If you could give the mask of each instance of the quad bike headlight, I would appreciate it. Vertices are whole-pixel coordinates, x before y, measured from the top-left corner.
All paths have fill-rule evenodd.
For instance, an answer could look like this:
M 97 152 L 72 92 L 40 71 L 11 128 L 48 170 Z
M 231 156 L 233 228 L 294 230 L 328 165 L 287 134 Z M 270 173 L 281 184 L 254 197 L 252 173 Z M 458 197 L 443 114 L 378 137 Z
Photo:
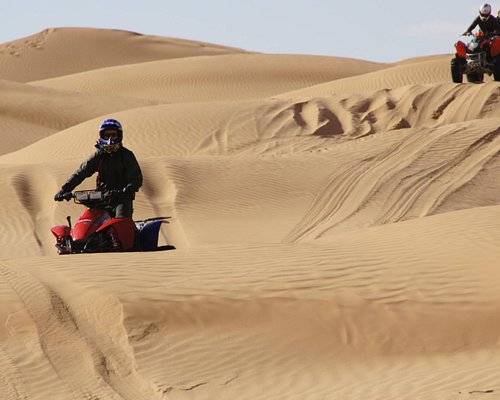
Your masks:
M 474 41 L 472 42 L 470 42 L 467 47 L 471 51 L 473 51 L 478 47 L 479 43 Z

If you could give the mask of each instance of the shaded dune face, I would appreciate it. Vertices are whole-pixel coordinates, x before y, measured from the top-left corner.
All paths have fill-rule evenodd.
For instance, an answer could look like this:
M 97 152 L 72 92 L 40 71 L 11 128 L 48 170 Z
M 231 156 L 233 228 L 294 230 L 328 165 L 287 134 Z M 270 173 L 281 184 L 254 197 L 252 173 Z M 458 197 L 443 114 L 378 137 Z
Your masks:
M 497 395 L 500 329 L 496 316 L 500 304 L 498 281 L 500 194 L 500 127 L 499 84 L 488 78 L 484 84 L 450 84 L 449 55 L 412 59 L 389 65 L 335 57 L 259 54 L 212 44 L 108 30 L 61 28 L 0 45 L 0 188 L 0 398 L 11 399 L 326 399 L 470 399 Z M 171 215 L 171 223 L 162 227 L 159 244 L 175 245 L 176 251 L 57 256 L 50 227 L 78 217 L 84 209 L 70 202 L 55 203 L 52 196 L 93 149 L 100 121 L 112 116 L 125 126 L 124 144 L 138 156 L 145 179 L 134 203 L 134 219 Z M 94 188 L 94 176 L 79 187 Z M 117 55 L 111 59 L 102 57 L 112 47 Z

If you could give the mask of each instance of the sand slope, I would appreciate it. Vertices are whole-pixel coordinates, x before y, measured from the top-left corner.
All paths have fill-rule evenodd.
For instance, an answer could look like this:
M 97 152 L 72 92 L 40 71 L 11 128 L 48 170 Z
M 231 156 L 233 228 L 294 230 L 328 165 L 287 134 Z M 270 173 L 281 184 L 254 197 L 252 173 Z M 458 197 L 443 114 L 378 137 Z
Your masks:
M 57 78 L 32 82 L 34 85 L 90 93 L 136 97 L 165 102 L 197 102 L 219 100 L 238 100 L 265 97 L 325 82 L 386 68 L 385 64 L 350 59 L 329 57 L 294 55 L 240 54 L 167 60 L 108 68 Z
M 388 65 L 331 57 L 251 54 L 209 55 L 199 53 L 177 60 L 179 47 L 166 51 L 161 61 L 129 60 L 151 50 L 151 37 L 130 45 L 130 33 L 100 30 L 84 32 L 98 37 L 89 50 L 104 53 L 109 43 L 120 43 L 127 49 L 119 66 L 95 65 L 87 73 L 85 60 L 75 60 L 76 71 L 58 70 L 59 77 L 26 83 L 1 80 L 0 165 L 0 399 L 232 399 L 446 399 L 495 399 L 499 394 L 498 374 L 500 327 L 498 320 L 499 295 L 500 139 L 500 83 L 490 81 L 480 85 L 450 83 L 446 68 L 448 56 L 425 57 Z M 162 227 L 160 244 L 173 244 L 177 250 L 163 252 L 56 256 L 50 227 L 78 217 L 83 208 L 70 202 L 54 203 L 52 195 L 93 149 L 98 123 L 105 117 L 116 117 L 125 125 L 125 145 L 138 156 L 145 180 L 134 204 L 136 219 L 171 215 L 171 223 Z M 50 41 L 54 54 L 63 54 L 68 48 L 54 36 Z M 48 60 L 35 59 L 23 73 L 36 78 L 35 66 Z M 95 186 L 91 177 L 80 188 Z
M 377 133 L 412 128 L 416 129 L 442 127 L 450 124 L 481 119 L 500 119 L 500 109 L 497 105 L 500 94 L 498 83 L 491 82 L 483 85 L 455 85 L 450 83 L 434 85 L 416 85 L 349 96 L 344 95 L 296 100 L 266 99 L 253 101 L 168 104 L 161 104 L 131 109 L 112 114 L 122 121 L 126 129 L 125 143 L 144 159 L 148 157 L 198 155 L 248 155 L 252 156 L 318 152 L 331 150 L 336 144 L 349 140 L 367 137 Z M 66 129 L 18 152 L 0 157 L 0 163 L 13 163 L 27 159 L 34 163 L 45 162 L 47 157 L 79 160 L 91 152 L 95 137 L 95 128 L 100 123 L 101 116 Z
M 498 206 L 446 214 L 416 221 L 357 231 L 326 241 L 291 246 L 283 244 L 218 246 L 216 253 L 209 247 L 156 255 L 88 256 L 84 267 L 60 258 L 31 258 L 2 264 L 3 297 L 20 299 L 9 308 L 23 310 L 10 315 L 6 325 L 9 335 L 5 352 L 11 358 L 17 375 L 9 381 L 19 392 L 35 398 L 41 382 L 30 374 L 34 362 L 41 366 L 49 360 L 52 370 L 46 366 L 42 377 L 63 396 L 69 393 L 78 396 L 102 396 L 106 398 L 154 398 L 145 381 L 154 382 L 157 394 L 166 394 L 166 398 L 295 398 L 306 397 L 452 399 L 472 391 L 499 390 L 496 382 L 499 330 L 495 317 L 499 302 L 496 242 L 500 239 L 495 221 L 499 216 Z M 51 342 L 54 337 L 65 338 L 63 349 Z M 79 357 L 65 357 L 64 350 L 81 352 Z M 79 362 L 79 374 L 73 374 L 69 368 Z M 53 369 L 61 374 L 58 379 L 51 378 Z M 142 392 L 130 392 L 132 386 Z
M 23 82 L 42 79 L 96 69 L 114 65 L 119 65 L 171 58 L 221 54 L 241 53 L 243 50 L 212 44 L 179 39 L 145 35 L 129 31 L 83 28 L 50 28 L 36 34 L 0 45 L 0 76 L 5 79 Z
M 60 131 L 105 113 L 127 110 L 155 103 L 137 99 L 118 98 L 112 98 L 96 95 L 84 95 L 77 93 L 35 87 L 11 81 L 0 80 L 0 90 L 2 94 L 0 98 L 0 106 L 2 110 L 0 117 L 0 136 L 2 143 L 0 154 L 8 153 L 17 150 Z
M 313 87 L 282 94 L 280 97 L 291 98 L 317 96 L 325 96 L 333 94 L 341 94 L 348 95 L 383 89 L 392 89 L 409 85 L 447 83 L 451 82 L 450 73 L 450 62 L 453 55 L 444 55 L 425 58 L 419 58 L 406 60 L 403 62 L 395 64 L 384 70 L 366 74 L 358 79 L 351 77 L 335 81 L 317 85 Z M 485 76 L 485 82 L 491 81 L 491 77 Z

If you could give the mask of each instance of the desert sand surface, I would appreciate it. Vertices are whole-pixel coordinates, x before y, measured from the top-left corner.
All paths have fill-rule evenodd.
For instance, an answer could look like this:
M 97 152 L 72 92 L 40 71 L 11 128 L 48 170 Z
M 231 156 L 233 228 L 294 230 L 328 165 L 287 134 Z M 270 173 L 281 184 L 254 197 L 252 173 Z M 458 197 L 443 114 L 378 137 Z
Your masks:
M 500 225 L 500 84 L 487 78 L 484 84 L 453 84 L 449 75 L 450 55 L 421 57 L 388 64 L 346 58 L 253 53 L 218 45 L 104 29 L 56 28 L 0 46 L 0 221 L 0 400 L 277 399 L 459 400 L 500 398 Z M 58 255 L 50 228 L 78 218 L 84 208 L 71 202 L 55 203 L 53 195 L 94 148 L 99 122 L 112 116 L 124 125 L 124 145 L 137 155 L 145 181 L 134 202 L 134 219 L 170 215 L 170 224 L 162 226 L 160 243 L 176 247 L 172 251 Z M 95 183 L 93 176 L 78 187 L 92 189 Z M 100 57 L 116 47 L 116 57 Z
M 116 65 L 131 64 L 154 60 L 207 55 L 242 53 L 244 50 L 196 41 L 146 35 L 138 33 L 119 30 L 80 28 L 48 28 L 36 34 L 0 45 L 0 69 L 2 78 L 22 82 L 44 79 Z

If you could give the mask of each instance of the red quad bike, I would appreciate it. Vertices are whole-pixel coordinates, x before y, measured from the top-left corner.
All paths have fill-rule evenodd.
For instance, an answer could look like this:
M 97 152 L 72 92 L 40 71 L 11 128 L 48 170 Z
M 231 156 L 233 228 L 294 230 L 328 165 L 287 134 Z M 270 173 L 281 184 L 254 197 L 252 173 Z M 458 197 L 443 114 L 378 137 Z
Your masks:
M 467 44 L 459 40 L 455 45 L 456 51 L 455 57 L 451 61 L 451 74 L 453 82 L 458 83 L 463 83 L 463 74 L 466 74 L 468 82 L 479 83 L 483 82 L 484 74 L 493 75 L 495 81 L 500 81 L 500 36 L 494 36 L 490 37 L 483 35 L 477 35 Z
M 91 253 L 102 252 L 151 251 L 174 249 L 174 246 L 158 246 L 159 231 L 162 223 L 168 223 L 168 217 L 152 218 L 140 221 L 134 221 L 130 218 L 112 218 L 106 208 L 108 201 L 103 192 L 86 190 L 63 194 L 66 200 L 73 198 L 75 203 L 88 207 L 72 228 L 70 216 L 67 217 L 68 225 L 60 225 L 52 227 L 51 231 L 56 239 L 56 247 L 59 254 Z

